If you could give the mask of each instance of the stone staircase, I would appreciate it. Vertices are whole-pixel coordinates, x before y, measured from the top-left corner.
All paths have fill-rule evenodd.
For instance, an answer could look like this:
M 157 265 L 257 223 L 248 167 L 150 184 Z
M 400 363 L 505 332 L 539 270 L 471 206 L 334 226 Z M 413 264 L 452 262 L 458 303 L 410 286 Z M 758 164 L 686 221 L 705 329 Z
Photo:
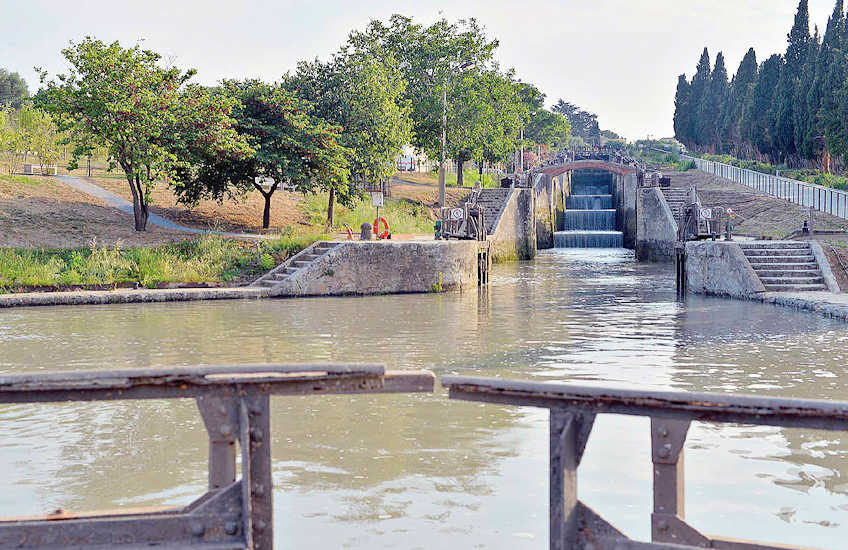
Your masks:
M 764 285 L 766 290 L 771 292 L 828 291 L 820 268 L 813 254 L 809 243 L 798 241 L 762 241 L 760 242 L 745 242 L 739 243 L 746 257 Z
M 680 218 L 681 211 L 688 201 L 688 197 L 690 190 L 686 188 L 676 188 L 666 187 L 661 189 L 663 195 L 676 221 Z
M 507 188 L 483 188 L 480 192 L 474 204 L 484 210 L 484 223 L 486 227 L 486 234 L 491 236 L 494 232 L 495 226 L 509 196 L 511 189 Z
M 290 276 L 298 271 L 342 244 L 342 242 L 324 242 L 317 242 L 303 250 L 282 264 L 267 273 L 249 285 L 269 288 L 276 287 L 284 281 Z

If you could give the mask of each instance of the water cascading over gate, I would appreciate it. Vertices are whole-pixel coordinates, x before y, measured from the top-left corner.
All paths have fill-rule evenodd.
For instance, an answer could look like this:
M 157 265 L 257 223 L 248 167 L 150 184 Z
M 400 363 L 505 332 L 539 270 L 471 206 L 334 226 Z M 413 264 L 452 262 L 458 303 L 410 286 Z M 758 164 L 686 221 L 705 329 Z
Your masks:
M 617 248 L 623 246 L 623 233 L 616 230 L 616 212 L 613 199 L 613 174 L 604 172 L 582 171 L 578 170 L 573 173 L 572 179 L 571 194 L 566 200 L 566 209 L 564 215 L 564 230 L 555 233 L 555 246 L 562 248 Z

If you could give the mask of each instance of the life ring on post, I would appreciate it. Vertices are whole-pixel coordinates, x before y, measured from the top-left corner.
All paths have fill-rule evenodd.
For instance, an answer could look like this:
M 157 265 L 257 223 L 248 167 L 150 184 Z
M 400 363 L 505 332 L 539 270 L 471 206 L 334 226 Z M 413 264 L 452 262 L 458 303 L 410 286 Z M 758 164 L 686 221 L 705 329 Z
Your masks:
M 380 239 L 386 239 L 390 237 L 390 230 L 389 225 L 385 218 L 381 216 L 381 217 L 375 219 L 373 223 L 373 231 L 376 236 Z M 378 232 L 380 223 L 381 221 L 385 229 L 383 233 Z
M 348 238 L 348 240 L 353 240 L 353 234 L 351 229 L 349 225 L 345 223 L 343 225 L 346 230 Z

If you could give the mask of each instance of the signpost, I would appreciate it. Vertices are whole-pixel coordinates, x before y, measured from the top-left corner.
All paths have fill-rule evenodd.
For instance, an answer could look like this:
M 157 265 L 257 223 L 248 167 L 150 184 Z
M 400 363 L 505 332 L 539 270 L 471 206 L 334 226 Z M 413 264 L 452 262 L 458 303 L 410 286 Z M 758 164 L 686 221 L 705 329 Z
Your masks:
M 381 206 L 383 206 L 384 199 L 382 191 L 376 192 L 371 191 L 371 195 L 372 205 L 376 207 L 376 218 L 374 227 L 379 228 L 380 215 L 379 212 Z M 379 234 L 375 228 L 375 234 L 379 235 Z

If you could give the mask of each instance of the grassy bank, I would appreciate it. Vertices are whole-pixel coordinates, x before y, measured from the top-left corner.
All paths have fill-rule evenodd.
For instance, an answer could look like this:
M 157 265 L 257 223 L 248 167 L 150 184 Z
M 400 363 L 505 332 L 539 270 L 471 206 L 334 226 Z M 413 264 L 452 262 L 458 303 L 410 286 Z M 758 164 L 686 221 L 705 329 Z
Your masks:
M 0 249 L 0 293 L 28 287 L 74 287 L 92 285 L 113 285 L 136 282 L 151 288 L 163 283 L 223 283 L 236 284 L 251 280 L 316 241 L 327 237 L 317 234 L 287 235 L 258 243 L 232 240 L 210 235 L 197 240 L 162 246 L 130 248 L 98 246 L 95 241 L 89 248 L 53 250 L 17 249 Z
M 431 185 L 438 185 L 438 172 L 399 172 L 394 176 L 401 180 Z M 473 187 L 476 182 L 480 179 L 480 175 L 478 171 L 471 169 L 463 170 L 463 185 L 467 187 Z M 500 184 L 499 174 L 483 173 L 483 187 L 498 187 Z M 457 186 L 457 174 L 454 172 L 447 172 L 445 181 L 448 186 Z
M 677 154 L 671 153 L 665 153 L 654 150 L 648 150 L 642 149 L 635 155 L 638 159 L 655 168 L 663 167 L 667 167 L 679 172 L 683 172 L 696 168 L 694 161 L 688 160 L 681 160 Z
M 396 199 L 386 198 L 383 206 L 380 210 L 380 215 L 386 218 L 389 223 L 393 233 L 400 233 L 425 234 L 433 232 L 433 221 L 431 217 L 429 208 L 419 202 L 406 199 Z M 338 228 L 346 224 L 356 233 L 363 222 L 372 223 L 376 215 L 376 209 L 372 206 L 369 198 L 360 200 L 350 208 L 337 204 L 335 214 L 335 223 Z M 310 223 L 319 227 L 326 223 L 328 198 L 326 193 L 305 196 L 300 205 L 307 215 Z

